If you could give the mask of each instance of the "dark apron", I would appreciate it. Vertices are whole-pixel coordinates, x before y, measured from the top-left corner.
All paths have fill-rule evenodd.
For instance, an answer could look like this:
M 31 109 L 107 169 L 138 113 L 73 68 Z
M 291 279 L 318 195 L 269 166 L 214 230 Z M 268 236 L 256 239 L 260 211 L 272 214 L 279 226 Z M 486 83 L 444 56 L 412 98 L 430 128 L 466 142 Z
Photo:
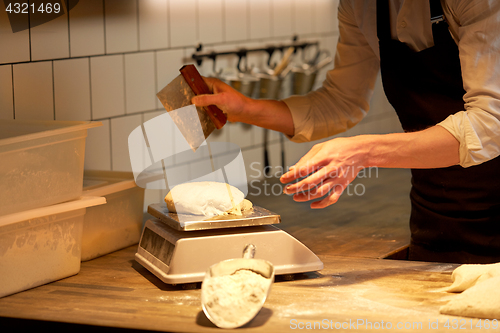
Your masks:
M 412 189 L 410 195 L 412 207 L 410 220 L 411 238 L 409 253 L 409 260 L 435 261 L 461 263 L 487 263 L 500 261 L 500 157 L 484 163 L 467 168 L 459 166 L 431 169 L 412 169 Z M 377 32 L 379 40 L 382 78 L 385 94 L 397 113 L 403 128 L 407 132 L 422 130 L 438 123 L 451 114 L 464 110 L 464 93 L 458 48 L 450 34 L 446 21 L 432 23 L 434 46 L 416 53 L 405 44 L 391 38 L 388 0 L 377 0 Z M 430 0 L 432 19 L 443 14 L 439 0 Z

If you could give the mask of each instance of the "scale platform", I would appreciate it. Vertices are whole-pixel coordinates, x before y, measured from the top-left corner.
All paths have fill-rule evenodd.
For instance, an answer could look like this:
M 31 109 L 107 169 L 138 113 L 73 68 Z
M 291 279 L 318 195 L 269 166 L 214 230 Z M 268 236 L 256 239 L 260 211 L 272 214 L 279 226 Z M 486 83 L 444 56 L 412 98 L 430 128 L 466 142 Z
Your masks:
M 261 207 L 255 206 L 249 211 L 243 212 L 243 216 L 229 215 L 222 215 L 200 221 L 200 216 L 196 215 L 170 213 L 165 204 L 152 204 L 148 206 L 148 213 L 159 219 L 164 223 L 176 230 L 183 231 L 203 230 L 250 226 L 276 224 L 280 223 L 281 219 L 279 215 Z
M 179 222 L 176 218 L 175 214 L 169 213 L 165 205 L 159 204 L 153 204 L 148 207 L 148 212 L 156 218 L 146 221 L 135 258 L 143 266 L 165 283 L 170 284 L 183 284 L 203 281 L 207 269 L 212 265 L 226 259 L 241 258 L 244 246 L 251 243 L 256 246 L 255 258 L 267 260 L 274 265 L 276 275 L 294 274 L 315 271 L 323 269 L 323 263 L 310 249 L 289 234 L 273 225 L 280 222 L 280 216 L 261 207 L 254 206 L 254 212 L 240 217 L 224 217 L 214 220 L 200 221 L 198 216 L 189 221 Z

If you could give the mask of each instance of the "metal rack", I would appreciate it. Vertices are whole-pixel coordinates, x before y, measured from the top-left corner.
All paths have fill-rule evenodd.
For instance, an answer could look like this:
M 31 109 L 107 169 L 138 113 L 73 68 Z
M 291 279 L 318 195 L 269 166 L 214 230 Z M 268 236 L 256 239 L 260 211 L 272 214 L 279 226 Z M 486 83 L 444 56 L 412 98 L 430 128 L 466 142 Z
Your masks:
M 248 53 L 263 52 L 268 53 L 268 59 L 267 64 L 269 68 L 274 68 L 276 64 L 271 64 L 271 59 L 274 53 L 277 51 L 283 52 L 291 47 L 294 47 L 294 53 L 298 50 L 303 50 L 309 47 L 313 46 L 319 49 L 319 41 L 311 41 L 297 42 L 297 36 L 294 36 L 291 43 L 275 44 L 267 45 L 263 47 L 249 48 L 242 47 L 241 48 L 223 51 L 218 51 L 202 52 L 203 46 L 201 42 L 196 49 L 196 52 L 192 54 L 191 58 L 200 66 L 205 58 L 210 59 L 214 62 L 214 70 L 217 57 L 222 56 L 228 56 L 233 55 L 238 57 L 237 69 L 241 72 L 246 71 L 242 67 L 242 60 L 246 58 Z

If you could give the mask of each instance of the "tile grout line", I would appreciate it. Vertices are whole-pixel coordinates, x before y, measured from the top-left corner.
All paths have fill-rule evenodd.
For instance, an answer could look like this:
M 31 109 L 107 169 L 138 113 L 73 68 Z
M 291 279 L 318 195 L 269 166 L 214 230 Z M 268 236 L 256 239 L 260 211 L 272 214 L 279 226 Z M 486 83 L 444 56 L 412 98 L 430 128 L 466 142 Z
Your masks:
M 12 101 L 13 109 L 12 111 L 13 115 L 13 119 L 15 119 L 15 109 L 16 105 L 15 104 L 14 81 L 14 65 L 9 65 L 11 66 L 12 90 Z
M 30 10 L 28 10 L 28 22 L 29 38 L 29 48 L 30 58 L 29 62 L 33 61 L 32 60 L 32 56 L 31 37 L 31 25 L 30 14 Z M 29 5 L 29 0 L 28 3 Z
M 120 55 L 141 53 L 145 53 L 153 51 L 168 51 L 183 50 L 187 48 L 196 48 L 197 45 L 185 45 L 183 46 L 178 46 L 170 48 L 149 49 L 145 50 L 124 52 L 106 53 L 90 55 L 85 55 L 73 57 L 67 57 L 57 58 L 57 60 L 64 60 L 84 58 L 89 58 L 101 57 L 109 55 Z M 242 42 L 255 42 L 264 43 L 267 41 L 275 42 L 277 38 L 286 40 L 288 42 L 293 35 L 288 36 L 283 36 L 260 38 L 239 41 Z M 328 32 L 324 33 L 315 33 L 305 34 L 300 37 L 307 38 L 318 38 L 333 37 L 338 36 L 338 32 Z M 41 60 L 36 60 L 12 62 L 0 63 L 0 65 L 9 65 L 28 63 L 34 63 L 46 61 L 49 59 L 43 59 Z M 217 43 L 203 44 L 205 48 L 206 47 L 218 47 L 228 45 L 226 44 L 232 45 L 237 42 L 232 42 L 228 43 L 226 42 Z
M 53 110 L 53 120 L 56 120 L 56 115 L 55 90 L 55 83 L 54 66 L 54 60 L 52 60 L 51 63 L 52 81 L 52 86 Z
M 109 141 L 110 145 L 109 149 L 110 163 L 110 169 L 112 172 L 113 168 L 113 156 L 112 151 L 113 153 L 112 144 L 113 140 L 112 139 L 112 132 L 111 119 L 109 119 Z
M 269 3 L 270 9 L 269 7 L 270 17 L 270 30 L 269 32 L 271 37 L 275 37 L 274 34 L 274 11 L 273 0 L 270 0 Z
M 165 36 L 168 36 L 168 39 L 167 44 L 169 48 L 171 44 L 170 40 L 172 39 L 170 33 L 171 30 L 170 25 L 170 2 L 169 0 L 165 0 L 167 1 L 167 12 L 165 13 L 167 16 L 167 27 L 168 31 L 165 32 Z
M 312 29 L 313 33 L 316 32 L 316 6 L 317 2 L 318 1 L 314 0 L 312 4 L 313 8 L 312 19 Z
M 154 60 L 154 76 L 155 92 L 158 92 L 158 73 L 157 56 L 157 51 L 155 51 L 153 52 Z M 155 106 L 157 106 L 157 101 L 155 98 Z
M 137 30 L 136 28 L 137 34 L 137 50 L 139 51 L 141 50 L 140 43 L 140 9 L 139 0 L 136 0 L 136 24 Z
M 93 120 L 94 116 L 93 117 L 93 112 L 92 93 L 92 83 L 91 64 L 91 59 L 90 57 L 86 57 L 88 58 L 89 78 L 89 89 L 90 107 L 90 120 Z
M 199 1 L 201 0 L 195 0 L 195 29 L 196 35 L 195 37 L 197 42 L 201 41 L 200 40 L 200 31 L 199 16 Z
M 102 55 L 107 55 L 107 47 L 106 30 L 106 16 L 105 12 L 106 8 L 105 3 L 106 0 L 102 0 L 103 8 L 103 28 L 104 46 L 104 54 Z
M 124 97 L 123 95 L 124 105 L 124 115 L 127 115 L 127 88 L 126 90 L 127 85 L 126 80 L 127 80 L 126 69 L 126 59 L 125 54 L 122 55 L 123 67 L 123 89 Z
M 172 40 L 171 32 L 171 28 L 170 11 L 170 0 L 166 0 L 167 2 L 167 13 L 166 13 L 168 33 L 166 34 L 168 37 L 168 42 L 167 44 L 170 50 L 171 47 L 171 38 Z M 158 51 L 157 49 L 156 51 Z
M 251 36 L 251 23 L 250 6 L 250 1 L 252 0 L 247 0 L 246 5 L 247 14 L 246 17 L 247 24 L 246 35 L 246 40 L 250 40 Z
M 66 3 L 66 7 L 68 28 L 68 50 L 69 58 L 71 58 L 71 46 L 70 29 L 70 18 L 69 1 L 71 0 L 65 0 L 61 1 L 64 3 L 64 2 Z
M 222 39 L 223 43 L 225 43 L 227 39 L 226 38 L 226 13 L 225 8 L 226 10 L 225 1 L 226 0 L 221 0 L 221 4 L 222 4 L 221 8 L 222 14 Z

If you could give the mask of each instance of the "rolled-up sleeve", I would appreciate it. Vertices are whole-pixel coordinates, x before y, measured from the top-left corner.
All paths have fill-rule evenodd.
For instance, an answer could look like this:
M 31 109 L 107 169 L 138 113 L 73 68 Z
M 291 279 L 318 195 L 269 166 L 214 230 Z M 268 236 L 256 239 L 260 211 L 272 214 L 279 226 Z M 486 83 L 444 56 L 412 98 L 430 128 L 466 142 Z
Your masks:
M 379 60 L 359 28 L 354 15 L 351 1 L 341 0 L 339 6 L 338 14 L 339 22 L 339 37 L 334 62 L 334 69 L 330 70 L 321 88 L 302 96 L 292 96 L 283 100 L 291 110 L 294 126 L 294 136 L 289 138 L 295 142 L 311 141 L 327 137 L 345 131 L 361 121 L 369 109 L 369 102 L 373 93 L 376 78 L 379 68 Z
M 500 155 L 500 1 L 461 0 L 453 2 L 454 6 L 450 8 L 459 25 L 458 30 L 458 42 L 464 87 L 466 92 L 464 96 L 465 110 L 451 115 L 439 124 L 450 132 L 460 143 L 459 153 L 461 166 L 467 167 L 483 163 Z

